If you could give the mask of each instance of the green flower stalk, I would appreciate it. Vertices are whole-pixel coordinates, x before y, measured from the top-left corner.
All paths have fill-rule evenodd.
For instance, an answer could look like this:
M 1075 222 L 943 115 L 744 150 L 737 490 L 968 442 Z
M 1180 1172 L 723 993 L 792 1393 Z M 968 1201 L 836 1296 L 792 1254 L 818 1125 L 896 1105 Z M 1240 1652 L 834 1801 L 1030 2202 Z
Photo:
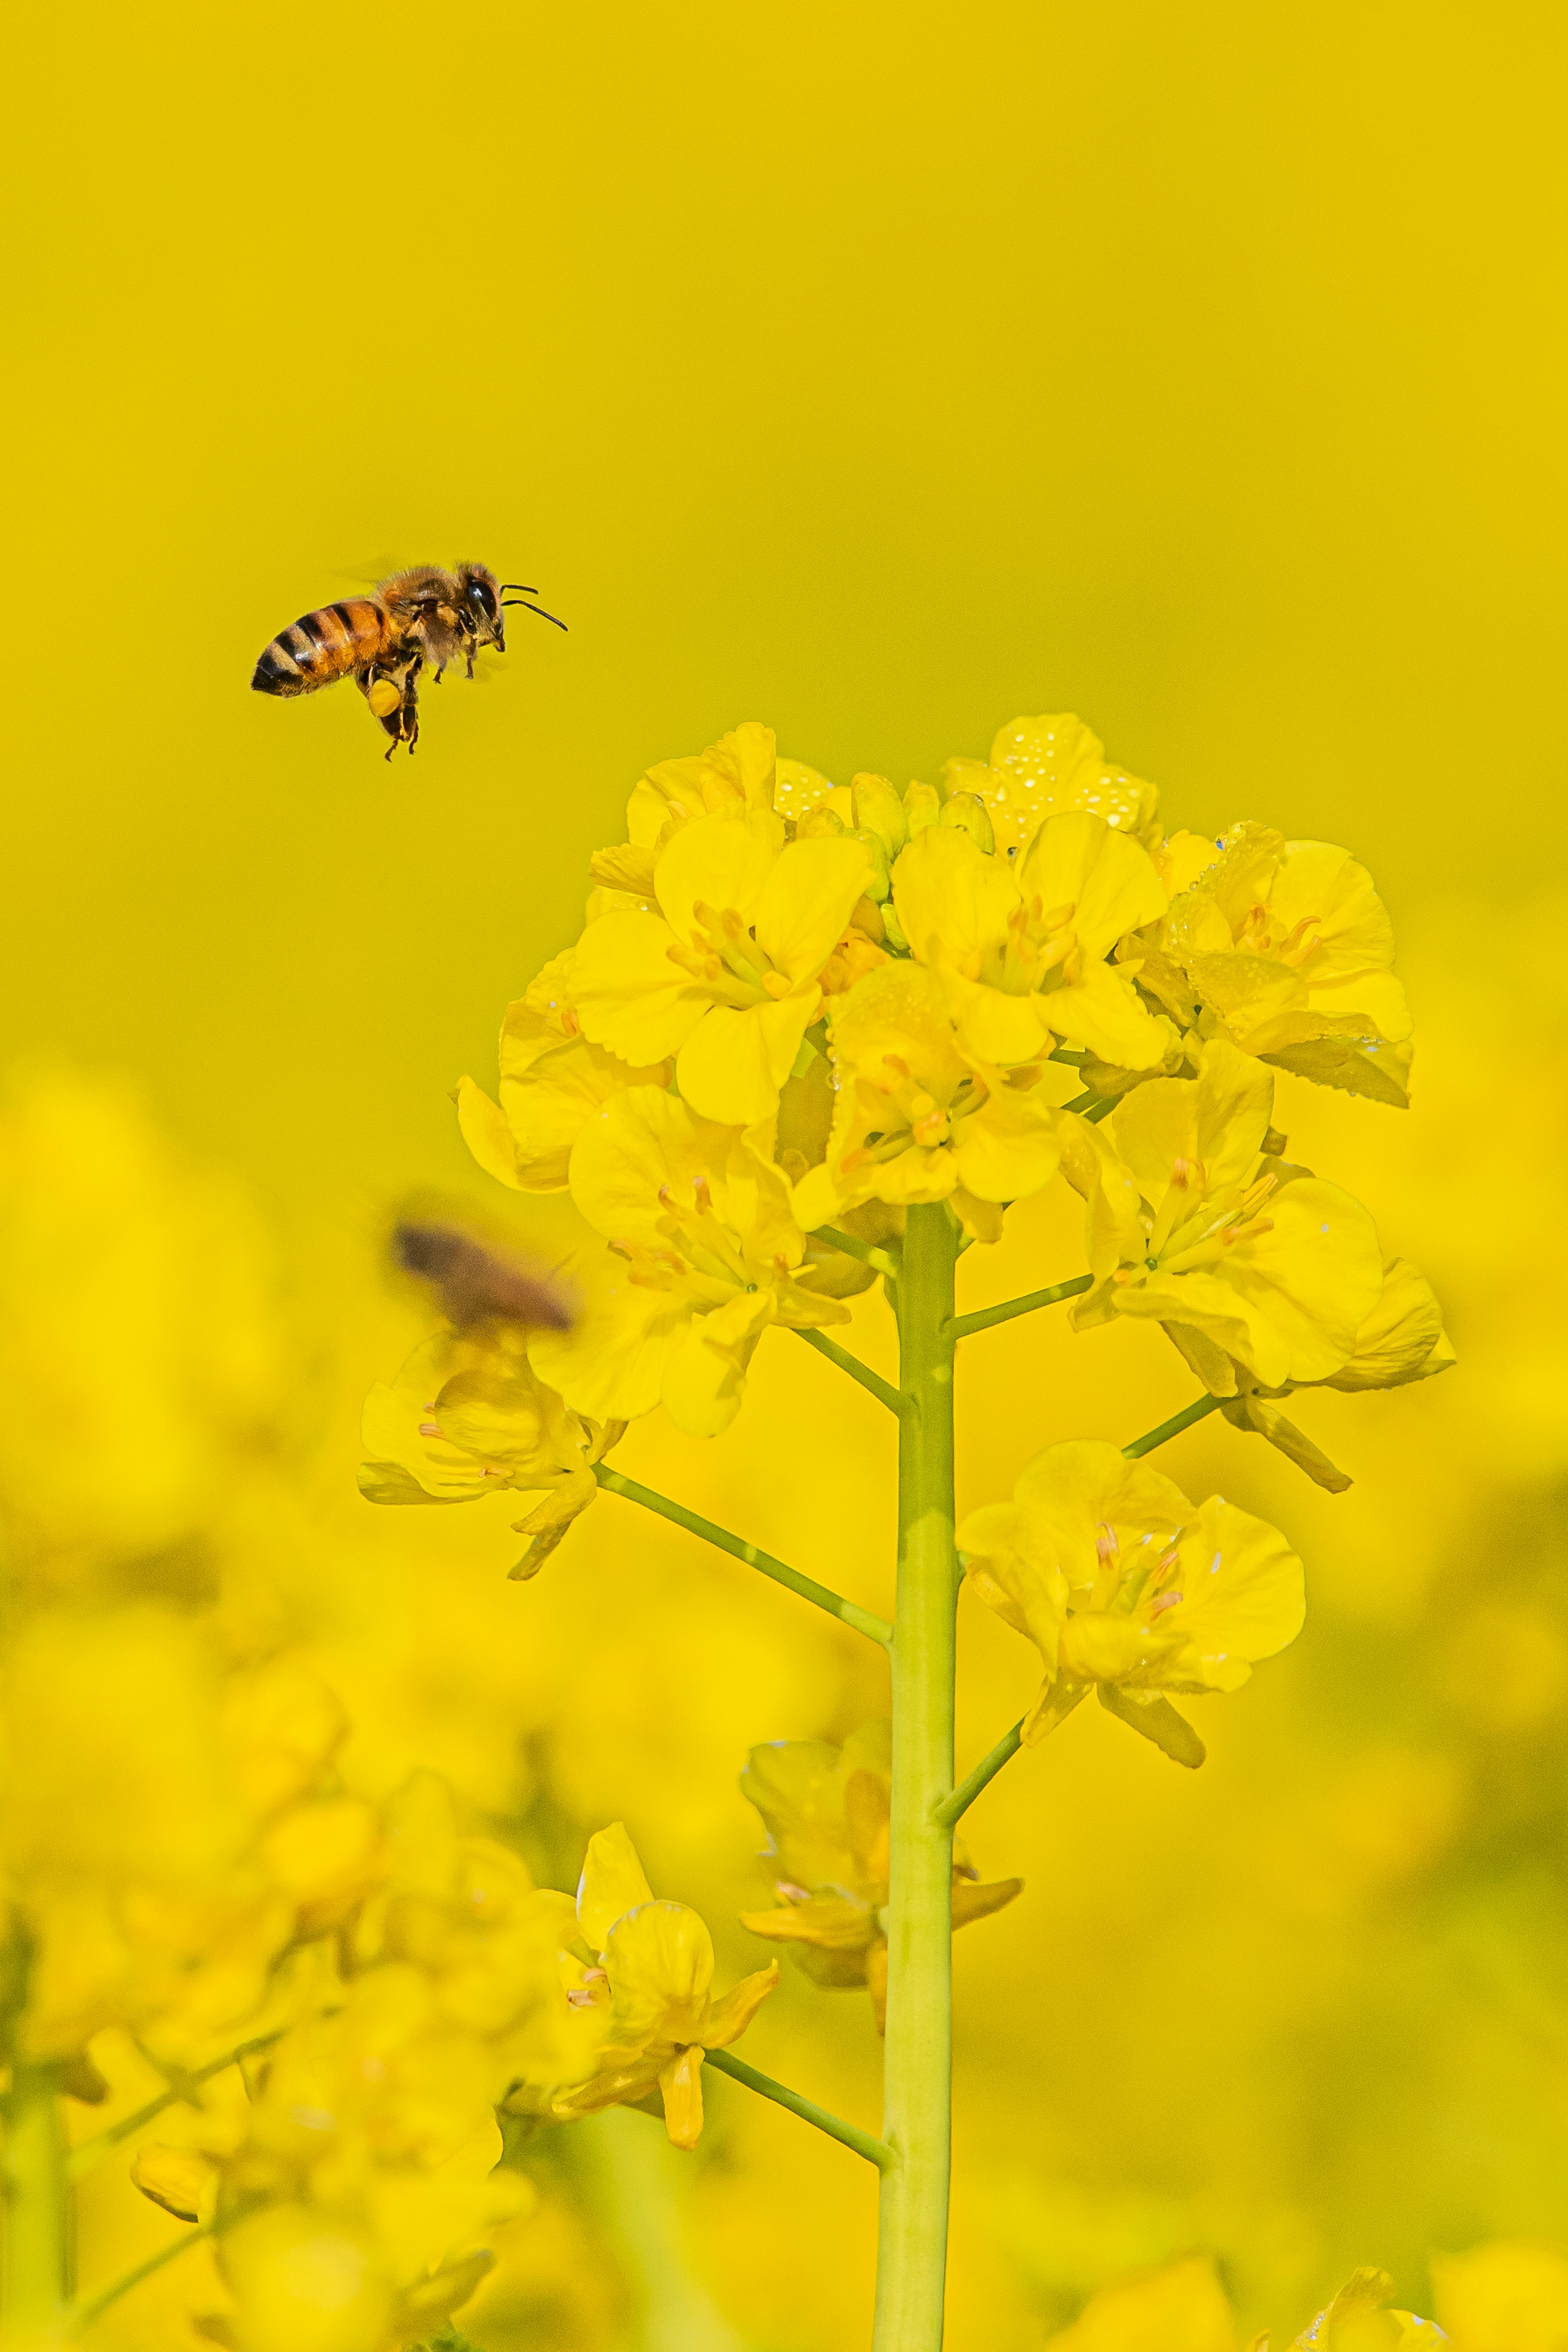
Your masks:
M 893 1717 L 887 2030 L 883 2136 L 897 2159 L 882 2172 L 875 2338 L 877 2352 L 938 2352 L 942 2335 L 951 2148 L 952 1826 L 940 1812 L 952 1788 L 957 1565 L 954 1543 L 953 1314 L 958 1228 L 943 1204 L 927 1204 L 910 1210 L 896 1297 L 900 1351 L 898 1580 L 892 1652 Z

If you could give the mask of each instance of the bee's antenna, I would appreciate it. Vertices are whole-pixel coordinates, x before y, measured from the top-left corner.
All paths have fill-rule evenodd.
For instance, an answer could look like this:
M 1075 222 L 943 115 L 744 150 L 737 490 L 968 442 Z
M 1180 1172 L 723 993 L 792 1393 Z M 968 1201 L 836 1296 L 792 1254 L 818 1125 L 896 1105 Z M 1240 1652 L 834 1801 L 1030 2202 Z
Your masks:
M 525 595 L 532 595 L 538 593 L 534 587 L 522 583 L 506 583 L 500 584 L 504 592 L 513 592 Z
M 521 604 L 550 621 L 555 625 L 565 631 L 568 626 L 565 623 L 538 605 L 530 604 L 526 598 L 515 597 L 502 599 L 503 607 L 509 607 L 515 604 Z

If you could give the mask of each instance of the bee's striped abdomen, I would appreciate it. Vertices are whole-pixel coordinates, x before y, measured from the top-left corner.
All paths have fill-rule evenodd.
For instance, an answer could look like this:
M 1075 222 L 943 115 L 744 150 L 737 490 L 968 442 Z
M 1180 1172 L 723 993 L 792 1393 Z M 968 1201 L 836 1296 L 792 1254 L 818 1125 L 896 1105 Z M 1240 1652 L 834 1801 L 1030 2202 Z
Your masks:
M 272 639 L 258 660 L 252 679 L 253 689 L 286 697 L 308 693 L 366 665 L 381 648 L 385 618 L 380 606 L 369 598 L 353 598 L 309 613 Z

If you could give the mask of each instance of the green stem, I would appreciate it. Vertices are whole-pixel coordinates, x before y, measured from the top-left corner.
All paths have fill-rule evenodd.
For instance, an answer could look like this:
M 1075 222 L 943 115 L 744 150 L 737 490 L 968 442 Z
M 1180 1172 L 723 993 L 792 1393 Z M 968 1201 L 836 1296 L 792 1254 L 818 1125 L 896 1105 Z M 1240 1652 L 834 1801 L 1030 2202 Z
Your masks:
M 705 2063 L 812 2125 L 881 2169 L 895 2162 L 893 2153 L 884 2142 L 853 2126 L 724 2050 L 706 2050 Z
M 1005 1321 L 1083 1293 L 1092 1287 L 1095 1277 L 1090 1274 L 955 1318 L 952 1326 L 952 1337 L 956 1340 Z
M 1023 1719 L 1019 1720 L 936 1810 L 935 1818 L 951 1829 L 1001 1769 L 1018 1752 L 1022 1743 Z
M 74 2181 L 97 2166 L 119 2143 L 133 2136 L 186 2094 L 183 2091 L 170 2088 L 102 2132 L 78 2145 L 67 2157 L 67 2174 Z M 281 2036 L 281 2029 L 249 2040 L 190 2076 L 191 2085 L 198 2085 L 246 2058 L 271 2047 Z
M 952 1831 L 936 1814 L 952 1791 L 956 1583 L 953 1486 L 953 1285 L 958 1232 L 943 1203 L 910 1208 L 898 1301 L 901 1385 L 911 1404 L 900 1422 L 898 1581 L 893 1654 L 893 1712 L 887 2038 L 883 2136 L 896 2159 L 882 2173 L 874 2352 L 940 2352 L 942 2336 L 950 2168 Z
M 35 2328 L 42 2332 L 58 2318 L 69 2287 L 69 2213 L 58 2067 L 52 2064 L 16 2064 L 5 2106 L 5 2218 L 4 2316 L 19 2336 Z
M 1120 1097 L 1106 1097 L 1099 1096 L 1091 1090 L 1074 1097 L 1062 1108 L 1068 1111 L 1080 1115 L 1091 1123 L 1098 1123 L 1115 1108 Z
M 899 1258 L 887 1248 L 868 1243 L 837 1228 L 826 1224 L 816 1229 L 812 1237 L 823 1242 L 874 1268 L 878 1272 L 896 1281 L 900 1270 Z
M 888 1622 L 699 1515 L 602 1464 L 595 1465 L 595 1475 L 602 1488 L 630 1499 L 743 1562 L 884 1647 L 891 1643 L 893 1630 Z
M 893 1386 L 859 1360 L 820 1330 L 794 1326 L 798 1336 L 864 1387 L 894 1414 L 902 1417 L 909 1411 L 909 1400 L 904 1391 Z
M 1186 1408 L 1122 1448 L 1123 1457 L 1135 1461 L 1196 1423 L 1219 1407 L 1224 1400 L 1206 1394 Z
M 139 2264 L 92 2296 L 72 2306 L 66 2315 L 67 2333 L 77 2334 L 92 2325 L 112 2304 L 187 2251 L 192 2246 L 213 2236 L 216 2221 L 210 2221 L 185 2231 Z

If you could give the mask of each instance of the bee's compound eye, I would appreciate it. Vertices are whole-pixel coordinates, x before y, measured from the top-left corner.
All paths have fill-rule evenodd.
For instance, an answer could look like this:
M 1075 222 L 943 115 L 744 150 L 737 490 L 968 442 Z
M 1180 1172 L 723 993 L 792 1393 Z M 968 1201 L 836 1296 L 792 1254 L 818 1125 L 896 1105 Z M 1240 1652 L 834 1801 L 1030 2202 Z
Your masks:
M 497 610 L 495 597 L 488 583 L 481 580 L 474 580 L 470 584 L 470 593 L 474 601 L 487 618 L 494 619 Z

